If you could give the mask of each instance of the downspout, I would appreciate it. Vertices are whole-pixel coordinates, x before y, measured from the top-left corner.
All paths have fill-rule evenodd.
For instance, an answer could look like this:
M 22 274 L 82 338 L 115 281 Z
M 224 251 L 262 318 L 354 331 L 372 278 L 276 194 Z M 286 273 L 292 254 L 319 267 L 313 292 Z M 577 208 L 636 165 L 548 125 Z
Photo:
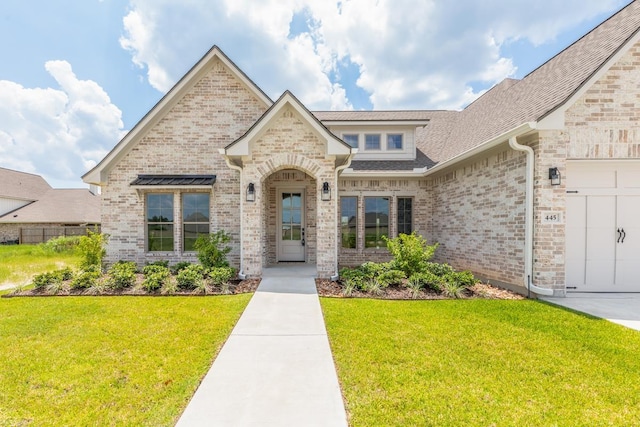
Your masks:
M 243 181 L 244 177 L 242 171 L 243 171 L 242 167 L 231 163 L 230 159 L 223 148 L 218 151 L 224 156 L 227 166 L 233 170 L 237 170 L 240 174 L 240 189 L 239 193 L 240 197 L 239 201 L 240 203 L 240 256 L 240 268 L 238 274 L 238 278 L 241 280 L 245 280 L 247 276 L 244 272 L 243 267 L 243 261 L 244 259 L 243 254 L 244 250 L 243 237 L 243 217 L 244 219 L 243 210 L 243 193 L 242 189 L 244 188 Z
M 350 153 L 345 162 L 345 163 L 335 168 L 335 177 L 334 182 L 336 199 L 336 203 L 339 203 L 338 192 L 338 177 L 339 173 L 350 166 L 353 157 L 357 152 L 358 150 L 352 148 Z M 339 278 L 338 264 L 339 252 L 340 245 L 336 241 L 335 254 L 335 274 L 329 278 L 332 281 L 337 281 Z M 335 211 L 336 225 L 340 225 L 339 211 L 339 207 Z
M 554 294 L 552 289 L 543 288 L 533 285 L 533 243 L 534 221 L 533 196 L 534 192 L 534 150 L 528 146 L 519 144 L 515 136 L 509 138 L 509 144 L 512 149 L 526 153 L 526 172 L 525 195 L 525 272 L 526 281 L 525 286 L 529 293 L 533 292 L 540 295 L 551 296 Z

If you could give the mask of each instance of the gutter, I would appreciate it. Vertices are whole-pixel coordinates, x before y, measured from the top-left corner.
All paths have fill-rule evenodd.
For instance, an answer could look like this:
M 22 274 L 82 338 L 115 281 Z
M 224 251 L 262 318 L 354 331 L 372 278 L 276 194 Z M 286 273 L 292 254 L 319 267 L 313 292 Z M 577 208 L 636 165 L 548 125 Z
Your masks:
M 241 219 L 244 218 L 243 211 L 243 193 L 242 189 L 244 188 L 243 179 L 244 179 L 242 171 L 244 170 L 239 166 L 232 163 L 230 159 L 226 154 L 226 149 L 219 149 L 219 153 L 223 155 L 226 163 L 229 168 L 236 170 L 240 173 L 240 190 L 239 194 L 240 198 L 240 235 L 241 239 L 240 244 L 240 268 L 238 274 L 238 278 L 241 280 L 245 280 L 248 276 L 244 273 L 243 266 L 244 259 L 243 255 L 243 251 L 244 245 L 242 240 L 243 238 L 243 227 L 244 221 Z
M 352 148 L 350 153 L 345 162 L 345 163 L 335 168 L 335 176 L 334 183 L 336 195 L 336 200 L 339 200 L 337 195 L 338 189 L 338 177 L 339 173 L 349 167 L 353 158 L 358 150 L 353 148 Z M 338 264 L 340 243 L 336 240 L 335 253 L 335 274 L 329 277 L 331 281 L 337 281 L 339 278 Z M 337 207 L 335 210 L 336 225 L 339 226 L 340 222 L 339 214 L 339 210 Z
M 526 283 L 524 284 L 529 293 L 533 292 L 539 295 L 553 296 L 553 289 L 543 288 L 536 286 L 532 283 L 533 277 L 533 242 L 534 220 L 533 198 L 534 188 L 534 152 L 532 148 L 518 143 L 515 135 L 509 138 L 509 144 L 512 149 L 526 153 L 526 172 L 525 195 L 525 271 Z

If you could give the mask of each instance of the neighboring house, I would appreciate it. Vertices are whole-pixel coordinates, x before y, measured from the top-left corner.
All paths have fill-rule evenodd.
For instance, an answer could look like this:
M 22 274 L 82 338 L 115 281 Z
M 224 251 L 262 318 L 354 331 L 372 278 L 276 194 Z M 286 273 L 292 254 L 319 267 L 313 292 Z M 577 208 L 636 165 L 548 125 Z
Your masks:
M 65 228 L 81 226 L 81 230 L 74 230 L 74 234 L 83 231 L 85 227 L 92 227 L 100 225 L 100 197 L 94 194 L 87 189 L 54 189 L 40 176 L 7 169 L 0 167 L 0 242 L 13 242 L 17 241 L 31 243 L 30 239 L 26 238 L 30 231 L 36 232 L 39 236 L 33 236 L 36 242 L 65 233 Z
M 264 267 L 281 262 L 305 262 L 316 265 L 319 277 L 335 277 L 341 266 L 389 258 L 382 237 L 415 231 L 440 245 L 436 257 L 496 283 L 541 294 L 563 295 L 567 291 L 640 291 L 635 267 L 640 261 L 640 2 L 635 1 L 521 80 L 506 79 L 462 111 L 367 111 L 311 112 L 288 91 L 273 102 L 215 45 L 83 180 L 102 187 L 102 227 L 110 236 L 108 262 L 129 259 L 142 263 L 155 260 L 195 260 L 193 241 L 201 234 L 225 229 L 232 237 L 231 259 L 242 275 L 260 276 Z

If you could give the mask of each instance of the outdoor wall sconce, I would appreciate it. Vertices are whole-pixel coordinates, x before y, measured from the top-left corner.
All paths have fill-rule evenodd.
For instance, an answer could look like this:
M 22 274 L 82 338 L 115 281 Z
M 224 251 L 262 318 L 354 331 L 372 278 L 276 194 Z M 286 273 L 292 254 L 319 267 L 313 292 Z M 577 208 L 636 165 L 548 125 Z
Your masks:
M 254 183 L 249 183 L 246 192 L 246 201 L 250 202 L 254 202 L 255 200 L 255 188 Z
M 549 177 L 552 186 L 559 185 L 560 185 L 561 181 L 561 176 L 559 171 L 557 167 L 552 167 L 554 168 L 549 168 Z
M 322 186 L 321 199 L 321 200 L 326 201 L 332 200 L 331 199 L 331 192 L 330 187 L 328 182 L 324 182 Z

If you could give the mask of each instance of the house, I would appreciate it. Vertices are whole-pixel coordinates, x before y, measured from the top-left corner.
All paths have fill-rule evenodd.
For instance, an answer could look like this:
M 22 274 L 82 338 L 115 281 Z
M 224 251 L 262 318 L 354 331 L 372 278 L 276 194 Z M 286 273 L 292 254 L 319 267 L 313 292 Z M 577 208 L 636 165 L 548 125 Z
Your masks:
M 0 242 L 38 243 L 60 235 L 71 234 L 84 234 L 87 227 L 94 227 L 100 225 L 100 196 L 86 189 L 53 189 L 41 176 L 3 168 L 0 168 Z
M 640 259 L 640 100 L 640 2 L 633 2 L 521 80 L 505 79 L 462 111 L 310 111 L 288 90 L 274 102 L 215 45 L 110 152 L 83 180 L 102 187 L 102 226 L 111 237 L 107 252 L 109 263 L 128 258 L 141 264 L 155 260 L 195 260 L 193 241 L 200 235 L 222 229 L 232 236 L 231 260 L 243 276 L 260 276 L 264 267 L 283 262 L 305 262 L 316 266 L 319 277 L 336 277 L 341 266 L 389 258 L 381 237 L 415 231 L 440 245 L 436 257 L 458 268 L 470 269 L 478 276 L 504 286 L 543 295 L 562 295 L 570 291 L 619 292 L 640 291 L 634 268 Z

